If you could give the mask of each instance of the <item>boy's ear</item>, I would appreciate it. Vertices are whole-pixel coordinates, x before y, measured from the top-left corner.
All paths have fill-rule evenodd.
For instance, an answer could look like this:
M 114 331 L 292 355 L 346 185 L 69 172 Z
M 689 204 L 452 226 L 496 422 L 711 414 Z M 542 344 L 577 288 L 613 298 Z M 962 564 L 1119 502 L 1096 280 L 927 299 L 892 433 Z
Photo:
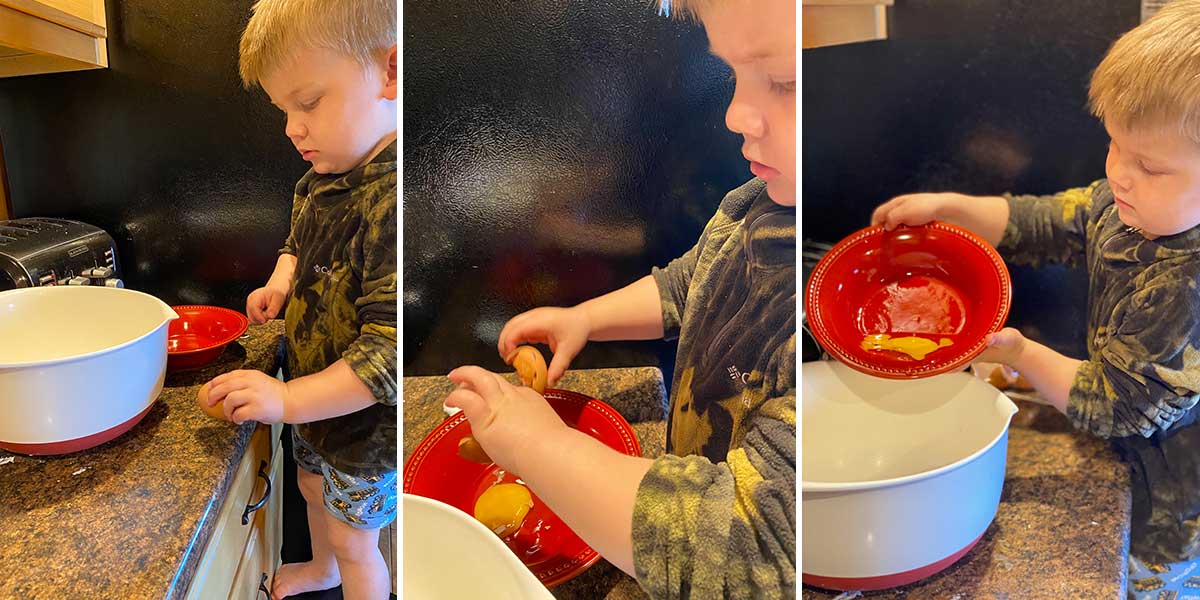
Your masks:
M 388 51 L 386 61 L 385 84 L 381 95 L 388 100 L 396 100 L 398 95 L 397 67 L 398 45 L 393 45 Z

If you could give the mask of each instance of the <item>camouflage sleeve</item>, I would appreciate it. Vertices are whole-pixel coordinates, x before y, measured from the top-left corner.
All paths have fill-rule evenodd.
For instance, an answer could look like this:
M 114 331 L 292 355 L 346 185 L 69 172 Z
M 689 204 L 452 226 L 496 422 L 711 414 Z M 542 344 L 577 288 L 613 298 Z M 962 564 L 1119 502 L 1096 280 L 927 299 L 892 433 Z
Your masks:
M 308 200 L 308 196 L 307 191 L 310 180 L 315 176 L 315 171 L 310 170 L 306 175 L 301 178 L 298 182 L 295 189 L 291 211 L 289 233 L 283 246 L 278 250 L 278 254 L 285 254 L 298 255 L 296 235 L 296 224 Z
M 675 340 L 679 335 L 685 303 L 692 276 L 696 266 L 697 246 L 694 246 L 683 255 L 673 260 L 664 268 L 653 267 L 651 272 L 658 288 L 663 316 L 664 340 Z
M 1196 301 L 1187 299 L 1195 296 L 1194 281 L 1176 281 L 1174 286 L 1161 281 L 1131 295 L 1126 315 L 1092 358 L 1082 363 L 1076 373 L 1068 396 L 1067 415 L 1075 427 L 1101 437 L 1149 436 L 1157 430 L 1165 430 L 1187 413 L 1200 397 L 1200 351 L 1195 343 L 1200 337 L 1200 316 Z M 1158 279 L 1171 279 L 1169 274 Z
M 774 386 L 770 396 L 745 422 L 746 436 L 728 452 L 726 460 L 716 465 L 702 456 L 665 455 L 656 459 L 638 488 L 633 515 L 633 552 L 637 581 L 653 598 L 792 598 L 795 590 L 796 522 L 796 399 L 794 374 L 788 382 Z M 790 343 L 791 360 L 781 367 L 795 369 L 793 336 Z
M 343 358 L 373 393 L 377 401 L 387 405 L 395 405 L 397 400 L 397 318 L 396 313 L 397 289 L 396 228 L 397 218 L 394 184 L 391 192 L 383 194 L 367 215 L 362 232 L 353 242 L 360 247 L 353 250 L 362 257 L 362 295 L 354 302 L 361 325 L 359 335 L 344 353 Z
M 997 248 L 1008 262 L 1012 264 L 1037 266 L 1046 263 L 1055 263 L 1075 266 L 1081 263 L 1085 255 L 1087 219 L 1094 195 L 1102 180 L 1093 183 L 1085 188 L 1073 188 L 1053 195 L 1043 196 L 1005 194 L 1010 214 L 1002 239 Z
M 766 183 L 755 177 L 726 194 L 716 212 L 706 224 L 697 244 L 663 268 L 654 267 L 651 272 L 658 288 L 663 316 L 664 339 L 671 340 L 678 338 L 690 285 L 701 255 L 707 253 L 713 256 L 720 256 L 719 249 L 728 237 L 736 231 L 741 219 L 760 193 L 764 192 Z

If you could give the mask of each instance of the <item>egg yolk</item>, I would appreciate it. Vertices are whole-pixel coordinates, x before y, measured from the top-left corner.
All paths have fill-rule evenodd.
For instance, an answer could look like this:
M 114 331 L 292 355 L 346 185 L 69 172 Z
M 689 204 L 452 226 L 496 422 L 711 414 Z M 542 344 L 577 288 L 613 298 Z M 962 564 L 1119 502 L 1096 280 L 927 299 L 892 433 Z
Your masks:
M 931 340 L 913 336 L 892 339 L 889 334 L 873 334 L 865 336 L 861 344 L 862 350 L 890 350 L 904 353 L 917 360 L 922 360 L 929 354 L 939 349 L 954 344 L 950 339 L 942 338 L 937 342 Z
M 493 486 L 480 495 L 475 504 L 474 517 L 499 536 L 503 538 L 518 530 L 533 505 L 532 495 L 525 486 L 513 483 L 506 483 Z

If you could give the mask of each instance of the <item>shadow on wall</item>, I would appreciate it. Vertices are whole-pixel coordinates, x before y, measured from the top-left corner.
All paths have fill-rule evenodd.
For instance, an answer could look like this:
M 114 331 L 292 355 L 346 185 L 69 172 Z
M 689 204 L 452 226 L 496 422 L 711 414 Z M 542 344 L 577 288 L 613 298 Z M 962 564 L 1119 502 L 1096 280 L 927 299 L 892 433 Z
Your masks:
M 127 286 L 157 295 L 169 303 L 203 303 L 243 310 L 247 293 L 268 279 L 289 226 L 292 188 L 307 168 L 283 133 L 283 119 L 260 90 L 243 91 L 237 72 L 237 42 L 250 14 L 251 0 L 206 3 L 201 11 L 192 4 L 161 0 L 107 0 L 109 69 L 0 79 L 0 121 L 16 215 L 73 218 L 102 227 L 115 238 Z
M 889 9 L 889 40 L 803 51 L 803 162 L 802 166 L 803 238 L 833 242 L 868 224 L 873 208 L 895 195 L 921 191 L 957 191 L 974 194 L 1051 193 L 1103 178 L 1107 137 L 1100 123 L 1086 111 L 1086 92 L 1090 74 L 1114 40 L 1139 22 L 1138 3 L 1096 3 L 1080 0 L 1046 3 L 1005 3 L 980 0 L 910 0 Z M 1060 268 L 1047 269 L 1011 268 L 1015 290 L 1009 324 L 1071 356 L 1085 356 L 1086 273 Z
M 403 196 L 404 375 L 440 375 L 463 363 L 503 370 L 495 345 L 501 327 L 511 316 L 540 305 L 570 305 L 628 284 L 689 249 L 726 192 L 751 177 L 740 153 L 741 138 L 724 129 L 724 109 L 733 91 L 726 67 L 707 52 L 707 40 L 700 26 L 658 17 L 651 3 L 626 1 L 486 3 L 459 0 L 446 3 L 406 3 L 404 18 L 404 151 Z M 573 366 L 586 367 L 658 364 L 670 375 L 673 343 L 590 343 Z

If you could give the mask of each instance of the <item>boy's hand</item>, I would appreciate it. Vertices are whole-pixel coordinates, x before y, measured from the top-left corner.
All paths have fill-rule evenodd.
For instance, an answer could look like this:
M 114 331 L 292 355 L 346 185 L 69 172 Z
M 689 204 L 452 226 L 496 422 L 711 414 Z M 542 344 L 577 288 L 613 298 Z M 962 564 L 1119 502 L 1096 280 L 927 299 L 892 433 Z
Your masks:
M 471 424 L 472 434 L 495 463 L 518 476 L 522 468 L 521 459 L 527 460 L 530 452 L 536 453 L 540 444 L 530 442 L 551 439 L 570 429 L 542 396 L 529 388 L 514 386 L 500 376 L 477 366 L 462 366 L 451 372 L 447 377 L 460 386 L 444 401 L 448 406 L 461 408 Z
M 270 286 L 264 286 L 253 291 L 247 298 L 246 313 L 251 324 L 258 325 L 275 318 L 285 303 L 287 296 L 287 292 Z
M 961 194 L 953 193 L 919 193 L 898 196 L 877 207 L 873 213 L 871 221 L 871 225 L 882 225 L 887 230 L 891 230 L 900 225 L 919 226 L 934 220 L 946 220 L 947 205 L 956 200 L 968 197 Z
M 550 307 L 541 307 L 520 314 L 508 321 L 500 333 L 498 344 L 498 350 L 501 357 L 505 358 L 519 345 L 526 343 L 546 343 L 554 354 L 547 370 L 547 384 L 553 387 L 563 375 L 572 361 L 587 343 L 591 330 L 590 321 L 585 311 L 579 307 L 566 308 Z
M 286 383 L 259 371 L 247 370 L 237 370 L 216 377 L 210 382 L 209 407 L 223 401 L 225 418 L 237 424 L 250 420 L 271 424 L 282 422 L 284 418 L 284 409 L 288 395 L 288 388 Z
M 987 348 L 976 360 L 982 362 L 994 362 L 1012 366 L 1018 362 L 1027 340 L 1016 328 L 1006 327 L 1000 331 L 989 335 Z

